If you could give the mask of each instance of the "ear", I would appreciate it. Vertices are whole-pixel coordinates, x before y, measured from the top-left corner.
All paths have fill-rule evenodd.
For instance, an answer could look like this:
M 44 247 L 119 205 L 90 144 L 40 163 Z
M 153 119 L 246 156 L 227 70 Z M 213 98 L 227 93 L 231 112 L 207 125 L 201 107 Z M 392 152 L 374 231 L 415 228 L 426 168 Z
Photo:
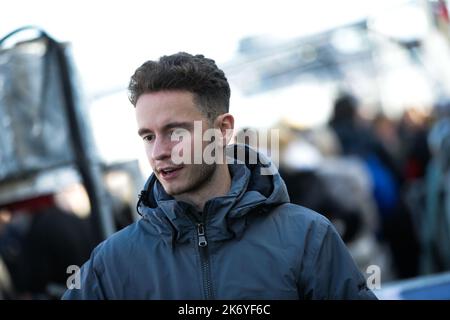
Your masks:
M 234 118 L 231 114 L 227 113 L 220 115 L 215 119 L 214 123 L 214 127 L 220 131 L 223 138 L 221 142 L 223 143 L 223 146 L 225 146 L 229 143 L 232 138 L 234 129 Z

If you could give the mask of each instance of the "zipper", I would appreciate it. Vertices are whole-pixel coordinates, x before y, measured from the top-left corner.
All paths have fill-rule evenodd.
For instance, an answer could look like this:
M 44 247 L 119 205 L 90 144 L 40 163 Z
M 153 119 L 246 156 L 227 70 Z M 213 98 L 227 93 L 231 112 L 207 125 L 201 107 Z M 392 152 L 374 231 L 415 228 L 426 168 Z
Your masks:
M 206 247 L 208 243 L 207 242 L 205 234 L 204 227 L 203 223 L 198 223 L 197 226 L 198 244 L 199 247 Z
M 197 230 L 198 244 L 200 256 L 201 264 L 203 279 L 203 285 L 205 290 L 204 292 L 206 300 L 210 300 L 214 298 L 213 296 L 211 276 L 210 269 L 209 257 L 208 248 L 207 249 L 208 244 L 205 232 L 205 228 L 204 223 L 197 223 Z

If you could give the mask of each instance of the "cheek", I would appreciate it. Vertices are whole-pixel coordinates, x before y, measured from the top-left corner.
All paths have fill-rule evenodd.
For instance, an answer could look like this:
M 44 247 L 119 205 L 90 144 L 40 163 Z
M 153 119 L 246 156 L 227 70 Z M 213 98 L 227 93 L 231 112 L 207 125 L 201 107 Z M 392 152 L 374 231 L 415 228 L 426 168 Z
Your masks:
M 149 160 L 151 158 L 152 150 L 151 146 L 149 144 L 145 144 L 144 147 L 145 152 Z
M 194 150 L 194 142 L 189 139 L 184 139 L 181 141 L 177 142 L 173 144 L 171 150 L 173 155 L 182 157 L 186 160 L 190 159 L 192 157 Z
M 145 148 L 144 146 L 146 156 L 152 168 L 154 167 L 154 162 L 152 158 L 152 153 L 153 149 L 152 148 L 149 144 L 145 144 Z

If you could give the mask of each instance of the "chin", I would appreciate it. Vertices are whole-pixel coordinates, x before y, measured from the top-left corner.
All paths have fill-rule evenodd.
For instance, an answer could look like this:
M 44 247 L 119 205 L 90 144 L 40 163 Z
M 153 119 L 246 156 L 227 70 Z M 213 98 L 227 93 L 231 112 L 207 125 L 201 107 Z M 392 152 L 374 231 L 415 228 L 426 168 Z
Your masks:
M 168 195 L 175 196 L 183 193 L 185 188 L 179 186 L 165 185 L 163 183 L 163 187 L 165 191 Z

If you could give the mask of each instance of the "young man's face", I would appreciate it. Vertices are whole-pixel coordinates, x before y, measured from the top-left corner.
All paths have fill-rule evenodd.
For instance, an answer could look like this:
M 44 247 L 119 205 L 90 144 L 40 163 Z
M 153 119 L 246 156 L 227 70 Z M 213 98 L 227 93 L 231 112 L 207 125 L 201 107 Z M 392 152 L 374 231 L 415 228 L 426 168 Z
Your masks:
M 203 140 L 197 135 L 202 134 L 210 127 L 206 118 L 195 105 L 193 94 L 187 91 L 162 91 L 142 94 L 136 102 L 136 116 L 139 134 L 144 141 L 147 157 L 156 176 L 168 194 L 175 196 L 190 192 L 194 192 L 204 184 L 214 174 L 215 164 L 208 165 L 203 163 L 199 164 L 193 164 L 194 152 L 202 152 L 205 147 L 205 142 L 195 148 L 194 139 L 198 142 Z M 180 164 L 172 158 L 174 147 L 178 154 L 185 152 L 190 148 L 191 160 Z M 189 138 L 183 138 L 183 141 L 173 141 L 172 134 L 182 130 L 190 133 Z M 201 132 L 194 129 L 194 122 L 201 125 Z

